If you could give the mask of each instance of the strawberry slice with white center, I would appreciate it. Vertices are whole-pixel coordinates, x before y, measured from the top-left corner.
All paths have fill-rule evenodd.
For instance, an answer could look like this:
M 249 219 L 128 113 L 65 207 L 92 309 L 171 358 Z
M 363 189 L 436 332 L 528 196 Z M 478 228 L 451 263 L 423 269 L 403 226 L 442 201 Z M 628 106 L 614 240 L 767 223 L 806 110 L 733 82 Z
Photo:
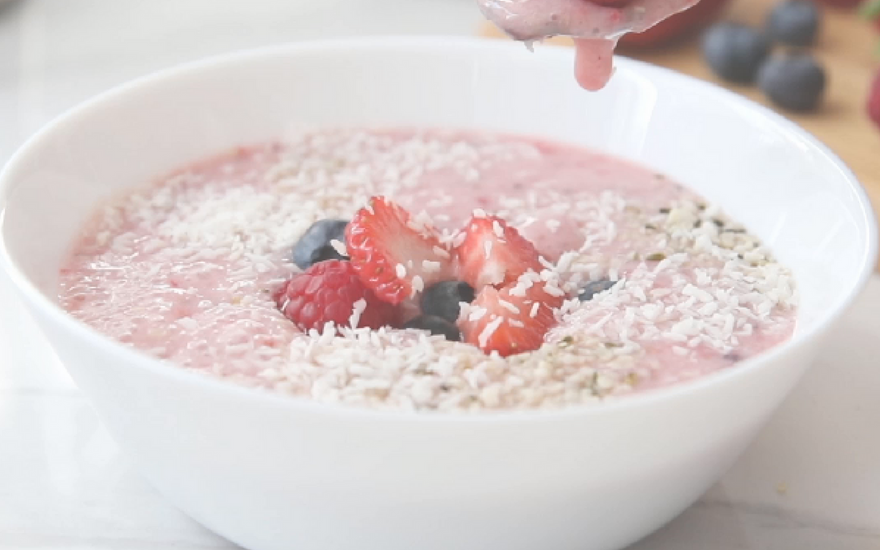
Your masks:
M 500 288 L 516 281 L 520 276 L 528 271 L 540 272 L 543 268 L 539 260 L 540 255 L 532 243 L 520 235 L 518 231 L 496 216 L 474 215 L 456 241 L 457 245 L 455 249 L 459 270 L 459 278 L 479 290 L 488 285 Z
M 415 220 L 405 209 L 383 197 L 372 197 L 368 206 L 358 211 L 346 229 L 346 248 L 351 262 L 363 284 L 382 300 L 395 305 L 413 297 L 426 288 L 437 282 L 454 278 L 451 257 L 448 247 L 441 243 L 440 235 L 432 226 Z
M 545 334 L 556 323 L 554 310 L 562 305 L 564 298 L 563 292 L 551 283 L 546 283 L 535 277 L 523 285 L 523 279 L 499 290 L 489 285 L 483 288 L 458 324 L 463 336 L 464 341 L 478 347 L 486 353 L 496 352 L 503 357 L 539 349 L 543 343 Z

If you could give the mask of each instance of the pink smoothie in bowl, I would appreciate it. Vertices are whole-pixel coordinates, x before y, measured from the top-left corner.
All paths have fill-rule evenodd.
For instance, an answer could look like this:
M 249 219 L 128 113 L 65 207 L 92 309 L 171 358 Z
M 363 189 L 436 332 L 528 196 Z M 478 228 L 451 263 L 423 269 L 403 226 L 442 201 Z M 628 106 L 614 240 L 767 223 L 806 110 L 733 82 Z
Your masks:
M 797 293 L 791 273 L 746 229 L 684 186 L 645 168 L 583 148 L 524 137 L 481 132 L 345 129 L 313 132 L 283 141 L 242 146 L 195 162 L 102 205 L 85 226 L 61 272 L 58 300 L 69 313 L 110 337 L 177 366 L 239 384 L 321 401 L 382 409 L 464 411 L 552 408 L 599 403 L 736 367 L 737 363 L 791 338 L 796 323 Z M 310 244 L 322 257 L 294 262 L 307 231 L 334 219 L 340 232 Z
M 256 550 L 451 550 L 618 550 L 657 529 L 700 497 L 742 453 L 798 381 L 874 268 L 877 233 L 868 200 L 845 165 L 806 132 L 742 97 L 664 69 L 621 58 L 611 87 L 587 94 L 571 80 L 572 51 L 545 46 L 532 53 L 509 41 L 410 37 L 298 43 L 220 57 L 145 78 L 76 108 L 30 139 L 0 173 L 0 261 L 32 318 L 134 467 L 174 506 L 240 547 Z

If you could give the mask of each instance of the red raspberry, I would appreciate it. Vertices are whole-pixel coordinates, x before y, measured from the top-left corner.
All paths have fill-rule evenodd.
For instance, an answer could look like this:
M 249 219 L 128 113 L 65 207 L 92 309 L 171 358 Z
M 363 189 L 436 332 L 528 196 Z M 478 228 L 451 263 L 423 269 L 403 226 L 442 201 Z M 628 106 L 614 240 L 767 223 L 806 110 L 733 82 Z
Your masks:
M 275 297 L 280 311 L 302 330 L 316 329 L 321 330 L 326 322 L 331 321 L 338 326 L 350 326 L 350 319 L 355 309 L 355 304 L 362 299 L 367 303 L 356 326 L 377 329 L 383 326 L 394 326 L 398 320 L 397 308 L 378 299 L 375 294 L 363 285 L 350 261 L 330 260 L 315 264 L 303 273 L 296 275 L 284 284 Z
M 879 128 L 880 126 L 880 71 L 878 71 L 873 80 L 869 93 L 867 103 L 867 111 L 869 116 Z

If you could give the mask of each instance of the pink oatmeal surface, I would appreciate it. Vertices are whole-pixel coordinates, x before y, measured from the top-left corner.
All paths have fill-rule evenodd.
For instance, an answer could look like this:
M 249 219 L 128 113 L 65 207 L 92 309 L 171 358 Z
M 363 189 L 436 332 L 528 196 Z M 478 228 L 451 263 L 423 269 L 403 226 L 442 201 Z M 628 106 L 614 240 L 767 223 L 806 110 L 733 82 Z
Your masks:
M 74 316 L 111 337 L 180 366 L 243 384 L 328 402 L 393 409 L 473 410 L 552 407 L 593 403 L 702 376 L 730 366 L 789 338 L 795 327 L 796 294 L 791 274 L 742 228 L 684 187 L 641 167 L 580 148 L 518 137 L 483 133 L 339 130 L 308 134 L 288 142 L 243 147 L 194 164 L 104 205 L 85 227 L 61 273 L 59 301 Z M 571 297 L 589 280 L 619 281 L 612 289 L 584 302 L 572 297 L 558 312 L 559 325 L 551 330 L 542 349 L 505 358 L 484 355 L 478 348 L 416 331 L 345 329 L 341 336 L 331 332 L 304 334 L 279 312 L 270 294 L 297 269 L 289 259 L 293 244 L 314 221 L 324 218 L 350 218 L 372 195 L 388 195 L 415 213 L 424 211 L 451 241 L 475 208 L 500 215 L 522 231 L 550 261 L 545 275 L 557 277 Z

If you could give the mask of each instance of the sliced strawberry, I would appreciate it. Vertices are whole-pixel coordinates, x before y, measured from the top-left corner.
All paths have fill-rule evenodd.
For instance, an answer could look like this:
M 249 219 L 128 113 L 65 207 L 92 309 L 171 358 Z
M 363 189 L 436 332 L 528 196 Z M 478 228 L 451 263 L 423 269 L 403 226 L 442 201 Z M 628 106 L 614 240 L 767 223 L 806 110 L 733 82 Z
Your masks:
M 373 197 L 368 206 L 359 210 L 346 228 L 346 248 L 352 264 L 365 286 L 371 290 L 381 299 L 395 305 L 415 296 L 418 292 L 439 281 L 453 278 L 451 257 L 447 247 L 442 244 L 436 230 L 432 227 L 416 222 L 407 211 L 384 197 Z
M 538 273 L 543 268 L 539 260 L 539 254 L 532 243 L 520 235 L 516 229 L 507 225 L 503 219 L 493 216 L 474 216 L 464 230 L 464 238 L 455 250 L 458 262 L 459 279 L 465 281 L 478 291 L 488 285 L 499 287 L 515 282 L 521 275 L 530 270 Z
M 531 288 L 525 288 L 522 283 L 515 283 L 499 290 L 491 286 L 484 287 L 470 306 L 468 315 L 458 322 L 464 341 L 478 347 L 486 353 L 496 352 L 502 357 L 535 350 L 543 344 L 545 334 L 555 323 L 554 309 L 560 307 L 564 299 L 561 291 L 546 289 L 544 281 L 533 282 Z

